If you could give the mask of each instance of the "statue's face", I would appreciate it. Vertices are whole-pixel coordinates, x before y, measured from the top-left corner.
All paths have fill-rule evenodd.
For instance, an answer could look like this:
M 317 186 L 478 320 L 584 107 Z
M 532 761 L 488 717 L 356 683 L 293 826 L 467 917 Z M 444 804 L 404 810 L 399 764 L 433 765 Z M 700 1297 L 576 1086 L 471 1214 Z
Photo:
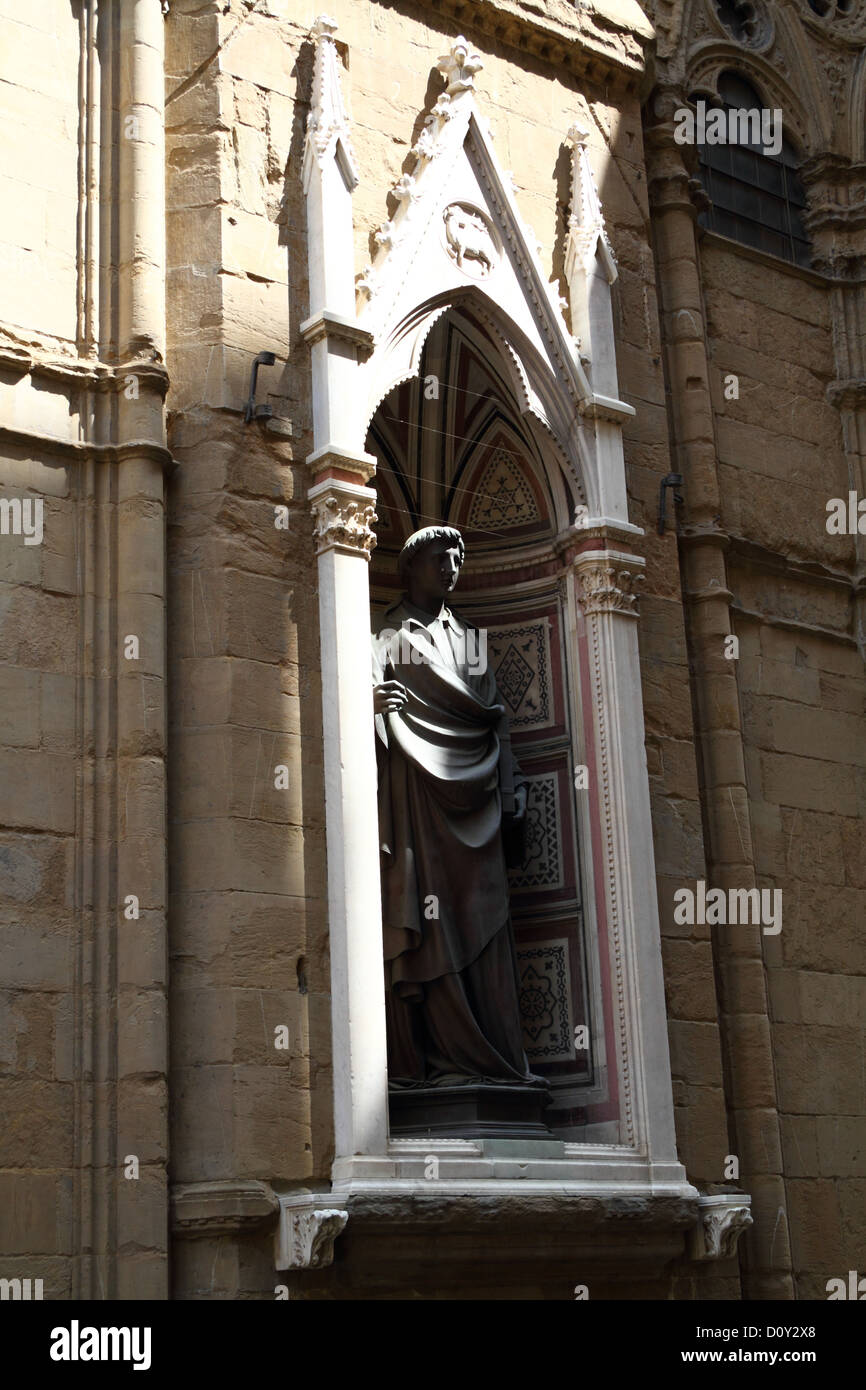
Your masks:
M 412 562 L 410 573 L 410 586 L 413 590 L 443 599 L 448 594 L 452 592 L 456 585 L 461 565 L 459 547 L 443 539 L 432 542 L 417 553 Z

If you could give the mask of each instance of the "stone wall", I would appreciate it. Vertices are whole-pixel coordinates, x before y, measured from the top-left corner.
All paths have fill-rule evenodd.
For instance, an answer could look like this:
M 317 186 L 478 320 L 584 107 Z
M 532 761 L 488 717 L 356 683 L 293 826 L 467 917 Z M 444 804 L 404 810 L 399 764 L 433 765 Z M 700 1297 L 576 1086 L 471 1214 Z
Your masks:
M 857 922 L 862 920 L 866 676 L 852 631 L 848 574 L 855 562 L 853 537 L 828 535 L 826 502 L 847 495 L 849 485 L 840 418 L 824 394 L 834 372 L 831 290 L 819 277 L 779 267 L 707 238 L 701 257 L 714 377 L 722 524 L 735 539 L 728 570 L 741 657 L 736 666 L 751 820 L 759 885 L 783 890 L 783 930 L 765 939 L 772 1047 L 777 1076 L 782 1147 L 796 1288 L 799 1298 L 824 1298 L 827 1281 L 862 1263 L 864 1180 L 866 1176 L 866 1104 L 861 1077 L 864 1034 L 864 946 Z M 722 375 L 733 372 L 739 377 L 739 399 L 724 399 Z
M 362 1239 L 333 1272 L 274 1276 L 267 1187 L 328 1186 L 333 1142 L 318 593 L 305 460 L 312 447 L 310 354 L 298 331 L 309 310 L 302 157 L 312 69 L 309 21 L 292 0 L 173 0 L 164 29 L 154 0 L 101 5 L 101 49 L 72 5 L 43 0 L 32 16 L 1 0 L 0 109 L 11 127 L 0 190 L 0 496 L 44 500 L 44 544 L 0 535 L 0 1091 L 11 1120 L 0 1139 L 0 1276 L 44 1277 L 48 1297 L 272 1298 L 281 1280 L 296 1298 L 363 1295 Z M 840 418 L 825 393 L 835 375 L 833 302 L 826 280 L 694 234 L 691 210 L 662 242 L 650 218 L 650 180 L 666 178 L 635 80 L 614 92 L 577 56 L 598 40 L 518 4 L 478 7 L 479 97 L 547 271 L 563 283 L 569 125 L 582 118 L 619 271 L 614 300 L 620 393 L 638 412 L 624 427 L 630 512 L 647 561 L 639 637 L 678 1147 L 689 1177 L 702 1191 L 725 1187 L 725 1156 L 748 1153 L 756 1222 L 747 1263 L 773 1292 L 817 1298 L 862 1257 L 866 1135 L 861 1059 L 866 1012 L 857 911 L 864 885 L 863 668 L 851 606 L 853 539 L 827 536 L 825 502 L 849 489 Z M 434 65 L 461 27 L 442 6 L 340 0 L 333 9 L 361 182 L 354 196 L 356 272 L 367 265 L 406 157 L 441 86 Z M 784 929 L 736 955 L 711 927 L 675 924 L 673 893 L 715 871 L 784 890 Z M 739 1262 L 700 1266 L 681 1259 L 661 1277 L 582 1269 L 594 1297 L 740 1297 Z M 571 1297 L 563 1269 L 522 1282 L 456 1273 L 447 1291 L 400 1265 L 376 1272 L 380 1297 L 408 1288 L 429 1296 Z M 687 473 L 684 521 L 712 532 L 724 557 L 708 581 L 725 606 L 709 629 L 692 539 L 655 531 L 660 479 L 676 468 Z M 160 192 L 141 173 L 162 157 L 160 97 L 126 89 L 125 48 L 159 71 L 165 42 L 166 321 L 151 285 L 162 276 Z M 252 361 L 263 350 L 277 357 L 259 370 L 257 399 L 274 413 L 243 423 Z M 665 283 L 694 318 L 683 358 Z M 605 42 L 635 56 L 638 41 L 608 16 Z M 121 641 L 132 631 L 142 640 L 141 665 L 125 666 Z M 741 641 L 733 667 L 715 648 L 728 630 Z M 124 116 L 139 111 L 146 131 L 124 144 Z M 172 466 L 164 504 L 163 391 Z M 78 106 L 82 73 L 102 108 Z M 169 1281 L 168 1174 L 175 1193 Z M 127 892 L 139 897 L 140 918 L 122 918 Z M 736 373 L 739 398 L 726 400 L 721 381 Z M 122 1175 L 127 1154 L 141 1165 L 134 1183 Z M 167 862 L 171 992 L 167 991 Z M 142 396 L 124 394 L 132 371 Z
M 58 382 L 34 382 L 28 372 L 34 354 L 75 357 L 77 332 L 76 251 L 79 32 L 69 6 L 55 0 L 25 15 L 14 3 L 0 5 L 0 108 L 4 130 L 0 251 L 0 498 L 43 505 L 42 544 L 27 544 L 22 534 L 0 534 L 0 1015 L 0 1104 L 6 1117 L 0 1138 L 0 1247 L 3 1277 L 43 1278 L 46 1296 L 69 1297 L 72 1289 L 75 1060 L 73 1043 L 76 788 L 79 752 L 75 719 L 80 603 L 75 475 L 69 459 L 26 444 L 27 431 L 64 435 L 76 403 Z
M 0 294 L 0 495 L 43 505 L 43 536 L 32 547 L 15 534 L 0 536 L 0 674 L 4 712 L 0 748 L 2 1055 L 4 1126 L 0 1150 L 0 1245 L 4 1277 L 43 1278 L 44 1297 L 165 1297 L 167 1290 L 167 1227 L 164 894 L 164 553 L 160 249 L 147 238 L 149 218 L 162 223 L 161 17 L 137 0 L 122 0 L 90 27 L 85 7 L 50 1 L 29 11 L 3 4 L 4 242 Z M 135 52 L 135 66 L 112 67 L 120 51 Z M 154 70 L 160 78 L 156 99 L 144 89 Z M 128 894 L 135 900 L 134 917 L 122 914 Z
M 178 465 L 169 495 L 170 833 L 172 940 L 172 1159 L 174 1184 L 327 1179 L 331 1161 L 329 968 L 326 937 L 321 711 L 314 555 L 302 465 L 308 379 L 303 351 L 294 366 L 305 274 L 296 152 L 300 127 L 293 108 L 302 30 L 241 7 L 178 4 L 166 31 L 169 440 Z M 176 1245 L 175 1297 L 235 1296 L 252 1277 L 242 1248 L 201 1240 Z M 252 361 L 261 349 L 277 353 L 278 365 L 260 371 L 258 400 L 272 402 L 280 422 L 242 424 Z M 273 1297 L 273 1271 L 264 1261 L 253 1289 Z M 288 531 L 275 527 L 275 506 L 288 508 Z M 182 1204 L 177 1204 L 176 1231 L 188 1230 Z

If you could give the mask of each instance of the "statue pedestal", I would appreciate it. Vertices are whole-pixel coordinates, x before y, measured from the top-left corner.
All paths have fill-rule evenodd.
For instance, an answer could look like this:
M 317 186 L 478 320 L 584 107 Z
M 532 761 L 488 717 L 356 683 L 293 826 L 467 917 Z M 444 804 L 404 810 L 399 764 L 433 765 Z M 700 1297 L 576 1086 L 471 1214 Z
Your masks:
M 509 1138 L 550 1139 L 554 1137 L 541 1116 L 551 1101 L 546 1088 L 516 1085 L 512 1086 L 477 1083 L 459 1086 L 423 1087 L 392 1090 L 389 1095 L 390 1133 L 393 1138 Z

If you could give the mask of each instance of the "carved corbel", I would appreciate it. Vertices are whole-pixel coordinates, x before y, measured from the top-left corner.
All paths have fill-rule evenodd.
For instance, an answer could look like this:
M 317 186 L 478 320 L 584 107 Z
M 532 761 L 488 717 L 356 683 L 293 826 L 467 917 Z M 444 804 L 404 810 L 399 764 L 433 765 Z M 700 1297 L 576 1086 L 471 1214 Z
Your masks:
M 280 1212 L 275 1238 L 275 1266 L 277 1270 L 321 1269 L 333 1263 L 335 1241 L 347 1224 L 349 1214 L 346 1210 L 328 1204 L 326 1194 L 319 1195 L 306 1192 L 279 1195 Z
M 751 1196 L 737 1192 L 730 1194 L 699 1196 L 699 1222 L 689 1233 L 689 1255 L 694 1260 L 722 1260 L 731 1258 L 735 1254 L 740 1234 L 753 1224 L 750 1208 Z

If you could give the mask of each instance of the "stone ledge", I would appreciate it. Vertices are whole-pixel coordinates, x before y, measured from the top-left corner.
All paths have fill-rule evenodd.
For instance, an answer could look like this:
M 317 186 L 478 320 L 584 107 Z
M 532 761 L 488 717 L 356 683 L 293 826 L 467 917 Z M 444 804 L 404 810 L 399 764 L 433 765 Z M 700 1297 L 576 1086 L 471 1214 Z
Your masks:
M 398 1265 L 423 1265 L 434 1274 L 483 1264 L 517 1270 L 522 1281 L 537 1276 L 547 1281 L 554 1270 L 578 1277 L 582 1269 L 626 1271 L 642 1278 L 658 1275 L 670 1261 L 684 1254 L 687 1234 L 698 1222 L 698 1196 L 638 1194 L 591 1196 L 554 1190 L 543 1192 L 497 1183 L 494 1190 L 402 1191 L 394 1189 L 351 1193 L 340 1202 L 336 1192 L 327 1203 L 345 1207 L 348 1217 L 347 1230 L 338 1247 L 337 1260 L 371 1273 Z
M 253 1180 L 243 1182 L 219 1181 L 179 1184 L 171 1191 L 171 1230 L 174 1237 L 186 1237 L 248 1234 L 263 1228 L 274 1220 L 279 1210 L 279 1199 L 267 1183 Z

